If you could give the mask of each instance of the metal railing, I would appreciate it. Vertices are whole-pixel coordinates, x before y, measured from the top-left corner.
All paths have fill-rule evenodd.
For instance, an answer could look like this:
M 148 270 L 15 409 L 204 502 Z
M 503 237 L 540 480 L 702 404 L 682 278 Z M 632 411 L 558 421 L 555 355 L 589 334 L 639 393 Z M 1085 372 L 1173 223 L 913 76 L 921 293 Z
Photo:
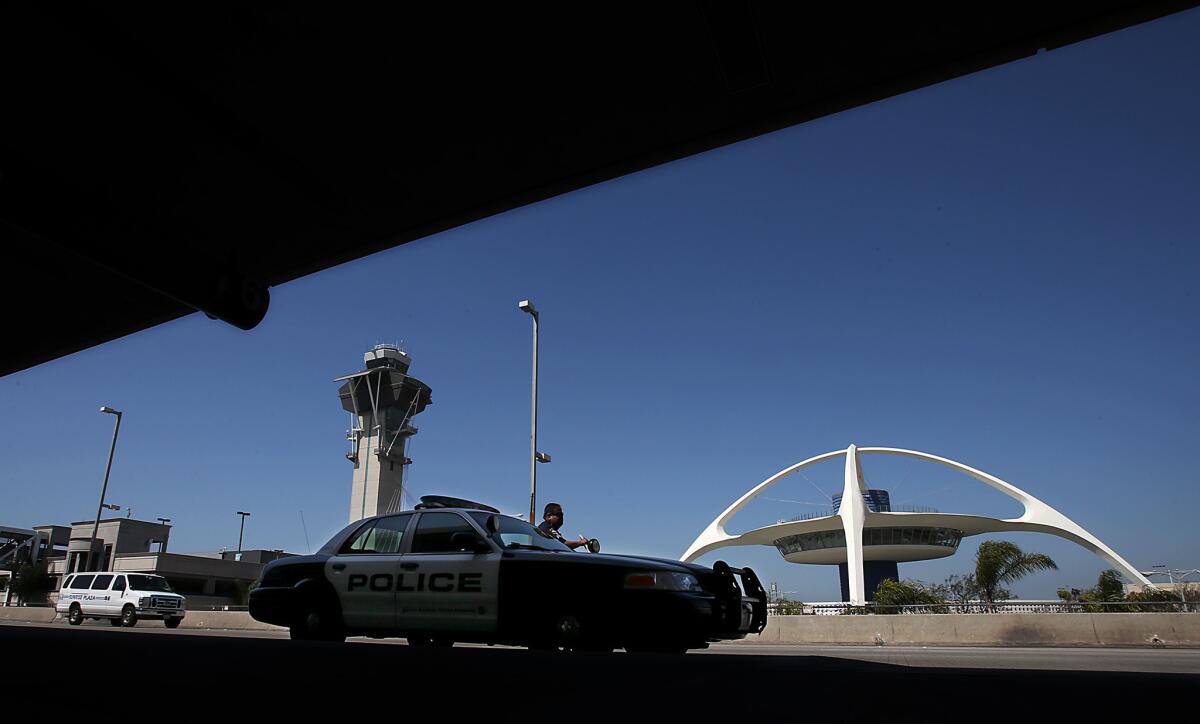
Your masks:
M 779 606 L 775 602 L 768 605 L 768 615 L 850 615 L 959 614 L 1022 613 L 1096 613 L 1115 612 L 1138 613 L 1200 613 L 1200 602 L 1188 601 L 1135 602 L 1131 601 L 1111 602 L 1066 602 L 1059 600 L 1013 600 L 989 604 L 979 601 L 910 605 L 879 605 L 872 603 L 862 606 L 841 602 L 799 603 L 788 605 L 783 613 L 778 612 Z

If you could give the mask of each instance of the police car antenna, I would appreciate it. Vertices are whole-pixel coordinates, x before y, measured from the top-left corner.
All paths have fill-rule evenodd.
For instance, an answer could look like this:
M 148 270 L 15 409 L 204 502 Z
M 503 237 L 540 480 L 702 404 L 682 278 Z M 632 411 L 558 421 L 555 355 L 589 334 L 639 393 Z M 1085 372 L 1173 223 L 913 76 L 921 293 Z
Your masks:
M 310 544 L 302 509 L 299 512 L 306 543 L 306 551 L 311 553 L 311 544 Z

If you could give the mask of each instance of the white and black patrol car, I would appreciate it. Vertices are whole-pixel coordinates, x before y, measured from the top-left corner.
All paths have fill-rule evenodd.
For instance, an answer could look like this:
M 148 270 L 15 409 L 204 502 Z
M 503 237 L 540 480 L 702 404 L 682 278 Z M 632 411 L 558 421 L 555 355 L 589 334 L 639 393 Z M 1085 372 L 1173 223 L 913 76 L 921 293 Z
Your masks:
M 749 568 L 735 569 L 720 561 L 710 567 L 662 559 L 575 552 L 523 520 L 499 514 L 486 506 L 466 503 L 456 508 L 429 507 L 359 520 L 340 532 L 314 555 L 276 560 L 265 566 L 260 585 L 250 592 L 249 612 L 256 620 L 289 627 L 293 639 L 344 640 L 347 636 L 406 637 L 411 645 L 437 645 L 470 642 L 584 650 L 681 651 L 762 631 L 766 623 L 766 595 L 756 575 Z

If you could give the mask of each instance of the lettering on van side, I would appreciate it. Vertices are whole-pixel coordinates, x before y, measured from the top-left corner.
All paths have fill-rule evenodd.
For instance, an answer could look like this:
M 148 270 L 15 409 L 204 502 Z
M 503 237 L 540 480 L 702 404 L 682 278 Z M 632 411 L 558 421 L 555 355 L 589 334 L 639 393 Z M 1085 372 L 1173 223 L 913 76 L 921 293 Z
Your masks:
M 373 592 L 417 592 L 448 593 L 452 592 L 475 593 L 482 592 L 482 573 L 456 573 L 441 572 L 437 573 L 401 574 L 395 575 L 384 573 L 370 575 L 362 574 L 351 574 L 348 579 L 347 591 L 363 589 Z

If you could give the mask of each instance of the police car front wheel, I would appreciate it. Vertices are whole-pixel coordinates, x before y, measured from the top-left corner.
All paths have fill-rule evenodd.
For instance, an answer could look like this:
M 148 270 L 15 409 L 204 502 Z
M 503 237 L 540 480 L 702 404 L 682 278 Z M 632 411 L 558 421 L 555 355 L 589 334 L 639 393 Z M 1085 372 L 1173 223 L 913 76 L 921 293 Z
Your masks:
M 322 611 L 314 607 L 303 612 L 297 622 L 289 628 L 289 632 L 291 640 L 344 641 L 346 637 L 328 612 Z

